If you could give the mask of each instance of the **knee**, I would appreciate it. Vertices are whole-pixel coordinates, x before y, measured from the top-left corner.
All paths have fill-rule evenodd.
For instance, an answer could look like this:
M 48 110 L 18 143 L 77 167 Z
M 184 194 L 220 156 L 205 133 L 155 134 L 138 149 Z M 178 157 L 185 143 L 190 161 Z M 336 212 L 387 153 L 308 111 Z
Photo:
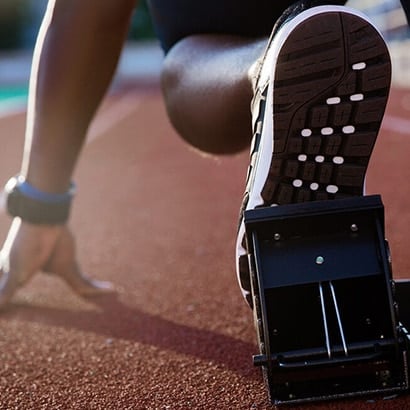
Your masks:
M 192 87 L 190 77 L 189 62 L 185 60 L 184 55 L 171 50 L 165 58 L 161 73 L 161 86 L 168 117 L 172 125 L 179 135 L 183 139 L 191 145 L 203 150 L 210 151 L 204 146 L 203 142 L 198 134 L 197 127 L 199 119 L 197 118 L 195 106 L 196 102 L 193 100 Z
M 230 154 L 239 152 L 248 146 L 250 141 L 250 120 L 249 129 L 240 125 L 244 123 L 238 120 L 238 113 L 242 111 L 230 103 L 232 98 L 225 95 L 221 97 L 220 92 L 215 90 L 211 80 L 205 79 L 206 75 L 197 76 L 198 72 L 195 61 L 191 61 L 189 53 L 179 52 L 177 48 L 171 50 L 165 58 L 161 75 L 161 83 L 164 100 L 169 120 L 182 139 L 199 150 L 213 154 Z M 247 118 L 248 104 L 247 102 L 245 117 Z M 244 100 L 240 97 L 237 101 Z
M 169 53 L 165 58 L 163 64 L 161 72 L 161 86 L 165 101 L 168 108 L 172 107 L 171 101 L 175 100 L 184 81 L 183 82 L 184 72 L 183 74 L 184 68 L 183 63 L 178 63 L 178 59 L 175 59 L 169 56 Z

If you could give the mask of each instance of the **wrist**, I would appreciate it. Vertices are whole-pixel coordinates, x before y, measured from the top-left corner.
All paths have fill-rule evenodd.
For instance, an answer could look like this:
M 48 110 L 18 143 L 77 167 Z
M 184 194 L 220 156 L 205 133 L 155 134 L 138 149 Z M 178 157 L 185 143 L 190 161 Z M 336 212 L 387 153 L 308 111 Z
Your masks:
M 75 191 L 75 185 L 72 183 L 67 191 L 63 192 L 55 193 L 46 192 L 41 190 L 30 184 L 23 176 L 19 175 L 11 179 L 13 180 L 15 178 L 19 188 L 22 194 L 30 198 L 41 202 L 50 203 L 58 203 L 70 201 L 74 195 Z
M 51 193 L 42 191 L 27 182 L 23 176 L 19 175 L 12 178 L 8 181 L 5 187 L 7 210 L 10 215 L 15 217 L 19 217 L 23 220 L 35 224 L 47 224 L 51 225 L 58 224 L 64 224 L 68 219 L 70 211 L 72 199 L 75 191 L 75 187 L 73 183 L 66 192 L 60 193 Z

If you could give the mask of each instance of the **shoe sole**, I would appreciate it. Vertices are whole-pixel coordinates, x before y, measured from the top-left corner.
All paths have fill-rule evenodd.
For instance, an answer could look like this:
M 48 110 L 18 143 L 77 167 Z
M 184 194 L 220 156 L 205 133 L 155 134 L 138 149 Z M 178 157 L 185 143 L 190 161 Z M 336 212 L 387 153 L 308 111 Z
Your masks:
M 363 195 L 366 171 L 386 107 L 390 87 L 391 67 L 388 49 L 380 33 L 362 14 L 344 7 L 324 6 L 305 11 L 286 24 L 274 40 L 272 47 L 279 51 L 269 57 L 277 64 L 266 62 L 265 66 L 275 67 L 271 82 L 267 89 L 264 118 L 260 118 L 256 127 L 260 135 L 255 141 L 258 151 L 255 167 L 249 171 L 249 196 L 244 209 L 309 201 L 323 200 Z M 245 246 L 243 242 L 244 228 L 241 221 L 237 247 L 238 272 L 243 294 L 249 298 L 249 269 Z

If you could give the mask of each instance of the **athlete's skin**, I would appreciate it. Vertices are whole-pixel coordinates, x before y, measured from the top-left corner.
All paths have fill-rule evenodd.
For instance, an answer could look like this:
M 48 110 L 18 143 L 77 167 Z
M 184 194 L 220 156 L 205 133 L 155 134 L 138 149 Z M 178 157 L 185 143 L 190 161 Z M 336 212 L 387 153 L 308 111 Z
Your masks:
M 127 33 L 131 16 L 138 2 L 134 0 L 50 0 L 35 48 L 30 85 L 24 152 L 20 171 L 27 181 L 41 191 L 53 193 L 65 192 L 70 185 L 74 169 L 82 148 L 88 127 L 112 80 Z M 162 74 L 162 87 L 167 109 L 172 123 L 184 139 L 201 150 L 223 154 L 235 152 L 247 146 L 251 138 L 251 118 L 249 109 L 252 93 L 250 75 L 251 67 L 262 53 L 267 39 L 250 39 L 231 36 L 210 34 L 185 37 L 166 54 Z M 14 217 L 1 252 L 0 307 L 9 301 L 18 288 L 38 272 L 45 271 L 61 276 L 77 293 L 85 295 L 109 291 L 113 288 L 109 283 L 92 280 L 82 272 L 76 257 L 74 236 L 68 225 L 33 225 Z

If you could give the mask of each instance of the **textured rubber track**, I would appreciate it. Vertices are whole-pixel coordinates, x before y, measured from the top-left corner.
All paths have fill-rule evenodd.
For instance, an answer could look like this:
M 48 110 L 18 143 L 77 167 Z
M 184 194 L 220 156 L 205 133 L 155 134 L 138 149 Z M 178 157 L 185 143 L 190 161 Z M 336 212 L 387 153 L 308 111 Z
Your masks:
M 274 88 L 274 150 L 269 175 L 262 192 L 262 197 L 267 205 L 337 198 L 362 194 L 366 170 L 378 133 L 387 101 L 391 75 L 390 58 L 384 41 L 376 30 L 365 21 L 355 15 L 334 12 L 319 16 L 314 16 L 302 23 L 289 36 L 282 49 L 276 65 Z
M 298 25 L 288 36 L 280 51 L 275 67 L 273 87 L 273 151 L 268 175 L 261 192 L 263 203 L 257 206 L 267 206 L 309 201 L 332 199 L 360 195 L 364 193 L 365 174 L 383 117 L 390 89 L 391 73 L 390 57 L 386 44 L 377 30 L 365 20 L 354 14 L 336 11 L 331 11 L 309 17 Z M 252 108 L 258 110 L 259 116 L 255 123 L 255 133 L 251 151 L 251 164 L 248 171 L 248 181 L 242 211 L 247 208 L 248 199 L 252 188 L 252 172 L 258 172 L 254 169 L 265 119 L 269 109 L 266 105 L 267 87 Z M 239 279 L 243 290 L 250 291 L 248 259 L 246 253 L 238 257 Z M 243 237 L 241 246 L 246 250 L 246 244 Z

